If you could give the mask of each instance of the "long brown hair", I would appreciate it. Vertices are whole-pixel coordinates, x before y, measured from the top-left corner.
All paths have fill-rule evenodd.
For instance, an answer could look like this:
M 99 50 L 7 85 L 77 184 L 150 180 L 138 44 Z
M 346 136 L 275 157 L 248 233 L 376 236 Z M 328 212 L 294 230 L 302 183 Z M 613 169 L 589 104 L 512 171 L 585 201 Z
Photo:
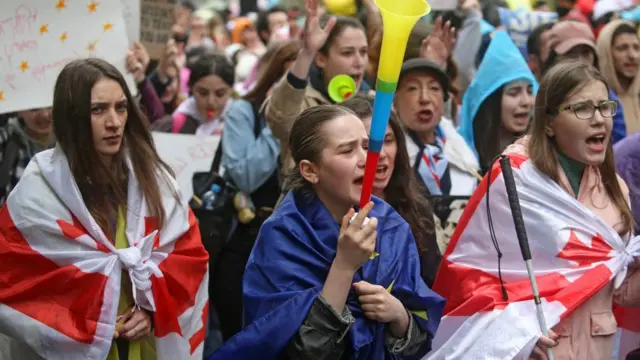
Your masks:
M 114 66 L 101 59 L 91 58 L 72 61 L 63 68 L 56 81 L 53 102 L 53 127 L 57 142 L 65 153 L 72 173 L 87 207 L 98 224 L 109 237 L 115 230 L 115 216 L 119 206 L 127 206 L 127 192 L 128 172 L 123 149 L 128 154 L 135 177 L 144 197 L 151 216 L 157 217 L 161 229 L 166 217 L 161 196 L 161 185 L 158 178 L 168 182 L 165 171 L 172 175 L 171 170 L 160 158 L 155 148 L 149 127 L 149 122 L 139 108 L 130 92 L 122 75 Z M 127 120 L 124 130 L 121 151 L 114 157 L 111 167 L 107 168 L 102 162 L 93 142 L 91 122 L 91 90 L 98 81 L 105 78 L 116 81 L 121 87 L 127 99 Z M 174 195 L 178 201 L 178 195 L 174 190 Z
M 478 156 L 481 169 L 483 173 L 490 168 L 494 160 L 504 149 L 500 149 L 500 129 L 502 121 L 501 117 L 502 101 L 502 97 L 504 86 L 495 91 L 484 100 L 480 106 L 473 120 L 473 130 L 475 145 Z
M 545 129 L 558 113 L 558 109 L 566 99 L 579 91 L 591 81 L 600 81 L 608 88 L 607 82 L 600 72 L 593 66 L 579 61 L 564 61 L 550 68 L 542 78 L 539 90 L 536 97 L 534 117 L 530 130 L 530 139 L 528 147 L 528 154 L 535 167 L 559 184 L 559 176 L 557 172 L 558 163 L 557 146 L 553 138 L 548 136 Z M 609 141 L 604 162 L 597 167 L 603 187 L 609 197 L 621 214 L 622 235 L 632 231 L 634 222 L 629 206 L 618 181 L 614 160 L 612 143 Z
M 286 64 L 295 60 L 300 49 L 300 43 L 297 41 L 289 41 L 285 42 L 277 43 L 268 49 L 263 58 L 267 57 L 264 66 L 254 88 L 246 94 L 243 98 L 255 105 L 259 106 L 264 102 L 271 87 L 281 79 L 287 71 Z M 271 54 L 267 53 L 274 52 Z
M 385 199 L 407 222 L 411 228 L 419 250 L 438 253 L 437 243 L 429 243 L 435 233 L 435 227 L 432 209 L 427 201 L 420 193 L 418 183 L 409 158 L 405 136 L 396 114 L 392 112 L 389 120 L 389 124 L 396 140 L 397 149 L 393 172 L 387 186 L 384 191 Z M 373 97 L 362 94 L 357 94 L 340 105 L 353 111 L 361 119 L 371 118 L 373 112 Z M 439 265 L 436 259 L 434 266 Z

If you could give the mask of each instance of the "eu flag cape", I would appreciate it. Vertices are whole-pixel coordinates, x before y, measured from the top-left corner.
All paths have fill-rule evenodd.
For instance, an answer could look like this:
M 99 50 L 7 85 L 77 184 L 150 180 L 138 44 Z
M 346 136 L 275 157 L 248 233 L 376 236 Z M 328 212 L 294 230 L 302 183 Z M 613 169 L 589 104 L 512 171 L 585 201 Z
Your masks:
M 245 329 L 226 343 L 209 358 L 213 360 L 240 359 L 260 359 L 264 360 L 286 358 L 284 351 L 289 341 L 296 333 L 306 318 L 313 303 L 321 291 L 336 253 L 339 226 L 317 196 L 309 200 L 300 194 L 289 193 L 275 212 L 262 226 L 246 268 L 243 285 L 244 315 Z M 379 219 L 376 255 L 356 273 L 353 282 L 362 280 L 385 287 L 406 306 L 418 325 L 429 334 L 429 338 L 413 358 L 420 358 L 430 350 L 431 341 L 439 324 L 445 300 L 428 288 L 421 279 L 417 248 L 409 226 L 391 207 L 380 199 L 374 198 L 375 206 L 369 216 Z M 352 289 L 347 300 L 347 305 L 356 319 L 347 337 L 347 357 L 353 359 L 396 359 L 385 347 L 385 324 L 366 319 L 355 294 Z

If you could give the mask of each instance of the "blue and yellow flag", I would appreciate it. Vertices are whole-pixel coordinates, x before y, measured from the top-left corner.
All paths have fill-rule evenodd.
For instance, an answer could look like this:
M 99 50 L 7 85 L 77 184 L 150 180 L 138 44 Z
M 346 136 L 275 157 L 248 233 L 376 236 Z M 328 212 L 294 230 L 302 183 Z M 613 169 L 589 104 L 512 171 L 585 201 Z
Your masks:
M 310 199 L 289 193 L 275 212 L 263 225 L 245 271 L 243 286 L 245 329 L 229 341 L 208 359 L 213 360 L 240 359 L 260 359 L 265 360 L 281 358 L 284 349 L 303 323 L 313 303 L 321 291 L 336 252 L 339 226 L 319 199 Z M 356 273 L 353 282 L 362 280 L 383 286 L 399 299 L 412 314 L 416 324 L 429 334 L 429 339 L 415 355 L 417 360 L 429 351 L 443 311 L 444 299 L 428 288 L 421 279 L 419 259 L 416 245 L 409 226 L 390 206 L 380 199 L 374 198 L 375 206 L 370 215 L 379 219 L 375 258 L 369 261 Z M 385 324 L 366 319 L 353 289 L 348 298 L 347 304 L 356 320 L 347 337 L 348 345 L 346 351 L 350 359 L 391 359 L 396 358 L 385 348 Z

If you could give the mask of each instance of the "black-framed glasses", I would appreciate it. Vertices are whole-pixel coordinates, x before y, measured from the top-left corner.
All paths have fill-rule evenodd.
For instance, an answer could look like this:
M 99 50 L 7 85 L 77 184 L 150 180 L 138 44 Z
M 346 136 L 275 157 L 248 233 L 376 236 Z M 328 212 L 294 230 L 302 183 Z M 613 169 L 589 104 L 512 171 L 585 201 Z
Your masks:
M 616 101 L 611 100 L 607 101 L 604 101 L 596 105 L 590 102 L 584 102 L 562 106 L 557 110 L 560 112 L 572 110 L 577 118 L 584 120 L 588 120 L 592 119 L 597 108 L 603 117 L 608 118 L 613 117 L 617 113 L 618 105 Z

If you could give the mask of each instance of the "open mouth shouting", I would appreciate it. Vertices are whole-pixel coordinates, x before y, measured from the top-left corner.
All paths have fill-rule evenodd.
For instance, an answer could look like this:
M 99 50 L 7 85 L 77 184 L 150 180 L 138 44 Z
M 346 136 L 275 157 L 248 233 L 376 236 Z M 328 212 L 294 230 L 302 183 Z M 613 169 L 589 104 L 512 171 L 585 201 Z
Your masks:
M 428 109 L 422 109 L 424 110 L 420 110 L 417 114 L 417 118 L 422 122 L 430 122 L 433 120 L 434 116 L 434 114 L 432 110 Z
M 605 133 L 598 133 L 598 134 L 591 136 L 586 139 L 586 143 L 588 147 L 588 149 L 592 152 L 600 153 L 605 151 L 606 150 L 607 142 L 607 137 Z

